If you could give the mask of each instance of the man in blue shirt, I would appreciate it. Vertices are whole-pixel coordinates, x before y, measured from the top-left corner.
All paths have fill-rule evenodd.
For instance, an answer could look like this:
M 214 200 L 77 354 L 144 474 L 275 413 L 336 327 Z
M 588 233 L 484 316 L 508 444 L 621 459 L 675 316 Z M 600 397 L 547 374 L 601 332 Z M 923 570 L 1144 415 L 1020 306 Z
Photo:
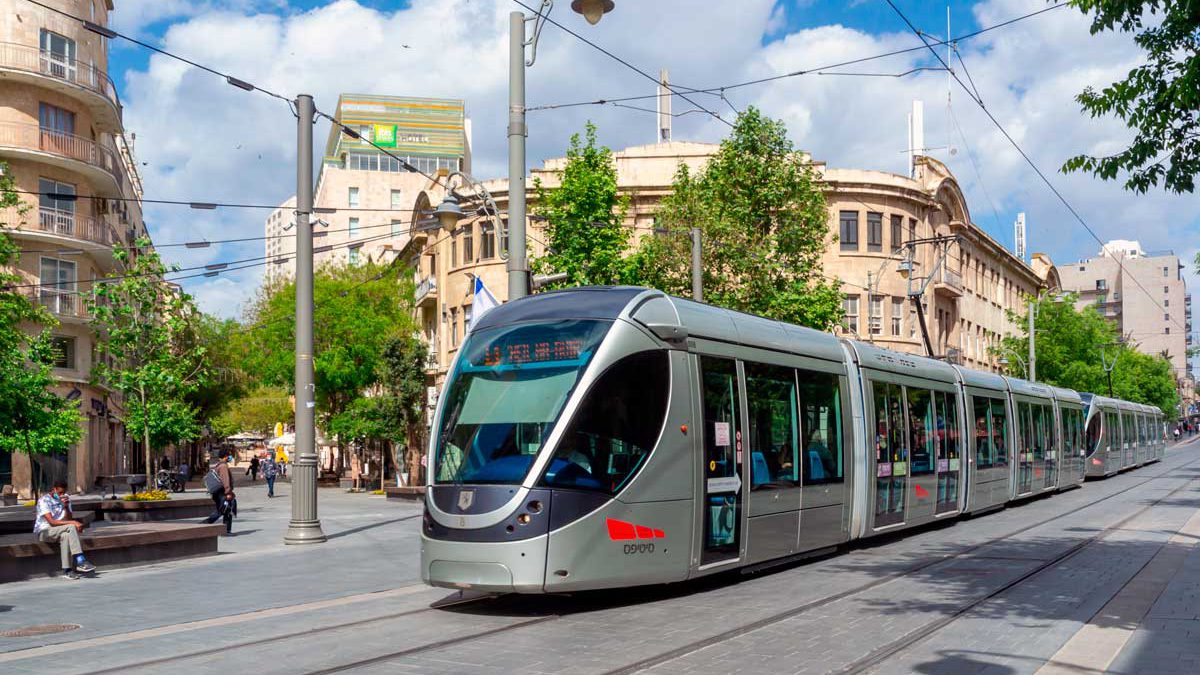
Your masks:
M 64 579 L 80 579 L 80 573 L 92 573 L 96 569 L 83 555 L 79 533 L 85 527 L 82 523 L 72 518 L 66 481 L 58 480 L 53 483 L 52 491 L 42 496 L 38 501 L 34 532 L 42 542 L 59 543 Z

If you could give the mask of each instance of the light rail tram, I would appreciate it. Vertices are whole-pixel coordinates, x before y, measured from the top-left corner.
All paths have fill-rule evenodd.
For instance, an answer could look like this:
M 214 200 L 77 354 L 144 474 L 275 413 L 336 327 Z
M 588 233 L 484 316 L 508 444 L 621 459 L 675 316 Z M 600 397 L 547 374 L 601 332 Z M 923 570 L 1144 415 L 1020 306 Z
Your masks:
M 1162 458 L 1165 447 L 1164 420 L 1159 409 L 964 368 L 640 288 L 577 288 L 535 295 L 496 307 L 480 318 L 460 348 L 435 411 L 422 530 L 422 579 L 435 586 L 493 592 L 548 593 L 675 582 L 736 568 L 752 568 L 831 550 L 850 541 L 989 510 L 1082 485 L 1086 476 L 1103 476 Z

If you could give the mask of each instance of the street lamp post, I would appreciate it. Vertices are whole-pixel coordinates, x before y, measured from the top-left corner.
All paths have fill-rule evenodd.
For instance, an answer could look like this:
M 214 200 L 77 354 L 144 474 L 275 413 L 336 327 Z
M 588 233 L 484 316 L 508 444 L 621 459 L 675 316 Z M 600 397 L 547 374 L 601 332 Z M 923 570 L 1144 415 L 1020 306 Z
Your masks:
M 312 139 L 315 108 L 311 95 L 299 95 L 296 102 L 298 122 L 298 142 L 296 220 L 295 378 L 295 454 L 291 493 L 291 520 L 284 538 L 285 544 L 302 544 L 319 543 L 327 541 L 317 516 L 317 464 L 315 424 L 315 391 L 313 357 L 313 234 L 309 219 L 313 210 Z
M 510 12 L 509 94 L 509 119 L 507 131 L 509 148 L 509 220 L 508 299 L 513 301 L 529 294 L 529 281 L 526 246 L 526 140 L 527 134 L 525 100 L 525 69 L 535 63 L 537 43 L 542 26 L 553 6 L 553 0 L 543 0 L 536 16 L 530 17 L 519 11 Z M 590 24 L 597 24 L 604 14 L 612 10 L 614 5 L 612 0 L 572 0 L 571 9 L 582 14 Z M 533 35 L 527 38 L 526 23 L 534 23 Z M 530 57 L 526 60 L 525 49 L 531 47 Z

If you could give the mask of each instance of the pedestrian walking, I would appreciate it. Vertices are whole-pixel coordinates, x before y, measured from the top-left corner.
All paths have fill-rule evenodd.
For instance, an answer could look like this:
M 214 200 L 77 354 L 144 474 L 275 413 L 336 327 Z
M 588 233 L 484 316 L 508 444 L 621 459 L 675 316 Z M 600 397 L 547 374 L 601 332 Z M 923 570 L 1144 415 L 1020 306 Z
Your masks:
M 251 476 L 252 482 L 256 481 L 259 472 L 260 462 L 258 457 L 254 455 L 251 460 L 246 472 L 247 475 Z
M 233 518 L 236 514 L 236 499 L 233 489 L 232 474 L 229 468 L 230 451 L 226 448 L 222 448 L 218 453 L 217 461 L 210 469 L 204 480 L 205 487 L 209 492 L 214 504 L 214 511 L 203 522 L 208 524 L 215 523 L 218 519 L 223 520 L 226 527 L 226 534 L 231 534 Z
M 96 569 L 84 556 L 79 534 L 85 526 L 80 521 L 74 520 L 70 505 L 70 497 L 67 493 L 67 483 L 63 480 L 56 480 L 53 484 L 51 492 L 44 495 L 38 500 L 37 514 L 33 530 L 41 542 L 59 543 L 63 577 L 67 579 L 79 579 L 81 573 L 93 573 Z
M 268 497 L 274 497 L 274 485 L 278 470 L 278 466 L 273 455 L 269 454 L 261 461 L 260 468 L 268 488 Z

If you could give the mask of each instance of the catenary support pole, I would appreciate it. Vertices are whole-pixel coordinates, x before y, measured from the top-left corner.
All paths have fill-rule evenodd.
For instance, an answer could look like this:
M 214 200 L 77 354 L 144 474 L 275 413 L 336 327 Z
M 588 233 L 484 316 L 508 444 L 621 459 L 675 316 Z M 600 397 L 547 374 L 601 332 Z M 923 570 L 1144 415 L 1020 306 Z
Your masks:
M 284 538 L 285 544 L 302 544 L 319 543 L 327 541 L 317 516 L 317 464 L 315 424 L 315 394 L 313 354 L 313 244 L 310 217 L 313 207 L 313 138 L 314 106 L 311 95 L 299 95 L 296 102 L 298 121 L 296 210 L 295 214 L 296 236 L 295 389 L 295 456 L 291 492 L 291 520 Z
M 1031 299 L 1028 314 L 1028 336 L 1029 340 L 1028 351 L 1028 376 L 1030 382 L 1036 382 L 1036 363 L 1035 342 L 1036 328 L 1035 330 L 1036 314 L 1038 304 L 1036 299 Z
M 692 254 L 692 289 L 693 299 L 698 302 L 703 302 L 702 273 L 701 229 L 697 227 L 693 227 L 690 231 L 691 236 Z
M 508 205 L 509 257 L 507 265 L 508 279 L 508 300 L 513 301 L 529 294 L 526 245 L 526 185 L 525 180 L 526 154 L 525 71 L 525 16 L 521 11 L 510 12 L 509 115 L 508 132 L 509 170 L 509 201 Z

